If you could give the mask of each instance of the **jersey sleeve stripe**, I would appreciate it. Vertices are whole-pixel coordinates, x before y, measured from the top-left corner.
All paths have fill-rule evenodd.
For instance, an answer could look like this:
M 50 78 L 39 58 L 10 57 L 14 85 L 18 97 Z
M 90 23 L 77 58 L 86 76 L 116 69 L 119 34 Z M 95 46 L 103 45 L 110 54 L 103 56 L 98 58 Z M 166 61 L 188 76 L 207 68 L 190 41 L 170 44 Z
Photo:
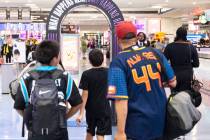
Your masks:
M 176 79 L 176 77 L 173 77 L 170 81 L 169 79 L 169 83 L 171 83 L 175 81 Z
M 107 98 L 112 99 L 128 99 L 129 97 L 128 96 L 124 96 L 112 95 L 107 95 Z
M 67 97 L 66 95 L 66 100 L 68 100 L 70 98 L 72 90 L 73 84 L 73 79 L 72 79 L 70 74 L 68 74 L 68 78 L 67 87 L 66 93 Z
M 22 77 L 20 80 L 20 82 L 21 90 L 25 101 L 26 105 L 27 106 L 29 102 L 29 97 L 27 89 L 24 81 Z

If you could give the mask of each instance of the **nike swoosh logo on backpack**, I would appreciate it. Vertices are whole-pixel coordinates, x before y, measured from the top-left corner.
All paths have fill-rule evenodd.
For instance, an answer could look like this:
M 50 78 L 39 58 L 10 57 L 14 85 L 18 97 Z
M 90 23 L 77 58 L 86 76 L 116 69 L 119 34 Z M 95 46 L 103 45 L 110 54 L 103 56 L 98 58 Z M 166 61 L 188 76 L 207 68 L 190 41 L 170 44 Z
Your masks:
M 45 94 L 51 92 L 51 90 L 46 90 L 48 91 L 39 91 L 39 95 Z

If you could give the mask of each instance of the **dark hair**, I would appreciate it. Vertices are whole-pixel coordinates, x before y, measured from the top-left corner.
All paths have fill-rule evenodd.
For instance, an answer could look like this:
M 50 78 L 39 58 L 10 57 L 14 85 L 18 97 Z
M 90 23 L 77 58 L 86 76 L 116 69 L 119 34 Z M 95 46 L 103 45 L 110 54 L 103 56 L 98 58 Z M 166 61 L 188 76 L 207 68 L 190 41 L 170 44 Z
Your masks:
M 127 40 L 132 39 L 136 37 L 136 34 L 131 32 L 130 32 L 127 34 L 126 35 L 123 39 L 123 40 Z
M 139 32 L 137 35 L 137 37 L 141 35 L 139 34 L 143 34 L 144 38 L 142 41 L 142 42 L 146 41 L 147 38 L 145 33 L 143 32 Z
M 104 60 L 104 57 L 102 51 L 98 49 L 96 49 L 92 50 L 89 54 L 89 60 L 91 64 L 95 67 L 101 66 Z
M 36 57 L 36 52 L 34 50 L 32 53 L 32 59 L 33 61 L 38 59 Z
M 14 55 L 20 55 L 20 51 L 17 49 L 14 50 Z
M 151 47 L 155 48 L 155 44 L 157 42 L 154 40 L 152 41 L 151 42 Z
M 51 61 L 54 57 L 58 57 L 58 56 L 60 52 L 60 46 L 57 42 L 48 40 L 44 40 L 46 41 L 42 41 L 38 46 L 36 49 L 36 54 L 35 52 L 36 58 L 36 60 L 42 64 L 44 64 L 49 65 Z
M 184 27 L 179 27 L 176 32 L 176 36 L 175 41 L 181 40 L 182 41 L 187 41 L 187 29 Z

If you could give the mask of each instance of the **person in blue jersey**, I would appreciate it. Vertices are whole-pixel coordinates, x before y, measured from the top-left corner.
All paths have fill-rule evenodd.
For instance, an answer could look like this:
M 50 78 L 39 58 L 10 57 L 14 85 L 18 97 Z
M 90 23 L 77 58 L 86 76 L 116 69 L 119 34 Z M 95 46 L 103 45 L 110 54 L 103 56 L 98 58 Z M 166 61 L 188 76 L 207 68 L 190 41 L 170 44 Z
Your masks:
M 162 53 L 157 50 L 151 50 L 151 48 L 142 47 L 136 46 L 136 34 L 137 30 L 134 24 L 128 21 L 124 21 L 116 24 L 116 32 L 118 39 L 118 43 L 122 50 L 122 52 L 113 59 L 110 65 L 109 73 L 108 78 L 108 98 L 114 100 L 117 117 L 117 131 L 115 136 L 115 140 L 159 140 L 163 136 L 165 121 L 165 116 L 167 99 L 165 91 L 163 85 L 161 77 L 163 75 L 169 86 L 174 87 L 176 86 L 176 79 L 173 71 L 167 60 Z M 162 74 L 161 69 L 161 64 L 155 54 L 157 54 L 153 52 L 156 51 L 160 58 L 165 70 L 164 74 Z

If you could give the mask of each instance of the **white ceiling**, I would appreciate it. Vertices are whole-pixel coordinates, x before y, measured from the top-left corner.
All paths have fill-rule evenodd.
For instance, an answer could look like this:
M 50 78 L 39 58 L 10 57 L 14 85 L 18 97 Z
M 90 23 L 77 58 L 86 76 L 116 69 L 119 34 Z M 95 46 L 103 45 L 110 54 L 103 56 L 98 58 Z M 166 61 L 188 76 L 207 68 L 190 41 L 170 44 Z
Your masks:
M 209 5 L 210 7 L 210 0 L 113 0 L 121 9 L 126 10 L 146 10 L 151 9 L 152 6 L 158 6 L 176 8 L 191 8 L 197 6 L 205 6 Z M 0 0 L 0 6 L 3 7 L 14 7 L 33 6 L 31 7 L 35 9 L 37 8 L 45 10 L 50 10 L 53 6 L 58 0 Z
M 197 7 L 202 7 L 200 8 L 205 9 L 209 8 L 210 10 L 210 0 L 113 0 L 119 7 L 122 11 L 157 11 L 160 7 L 165 8 L 174 8 L 174 10 L 168 13 L 162 15 L 154 14 L 124 14 L 125 19 L 133 18 L 154 17 L 163 17 L 178 18 L 182 18 L 183 20 L 187 20 L 192 17 L 192 13 L 193 9 Z M 58 0 L 0 0 L 0 7 L 31 7 L 33 11 L 34 10 L 50 11 L 50 10 Z M 91 25 L 98 24 L 96 25 L 106 24 L 106 20 L 104 16 L 101 14 L 70 14 L 65 20 L 65 22 L 73 22 L 76 24 L 83 24 L 87 23 Z M 95 9 L 89 8 L 77 8 L 74 10 L 81 11 L 83 10 L 88 11 L 92 11 Z M 93 22 L 89 22 L 93 20 L 95 21 Z

